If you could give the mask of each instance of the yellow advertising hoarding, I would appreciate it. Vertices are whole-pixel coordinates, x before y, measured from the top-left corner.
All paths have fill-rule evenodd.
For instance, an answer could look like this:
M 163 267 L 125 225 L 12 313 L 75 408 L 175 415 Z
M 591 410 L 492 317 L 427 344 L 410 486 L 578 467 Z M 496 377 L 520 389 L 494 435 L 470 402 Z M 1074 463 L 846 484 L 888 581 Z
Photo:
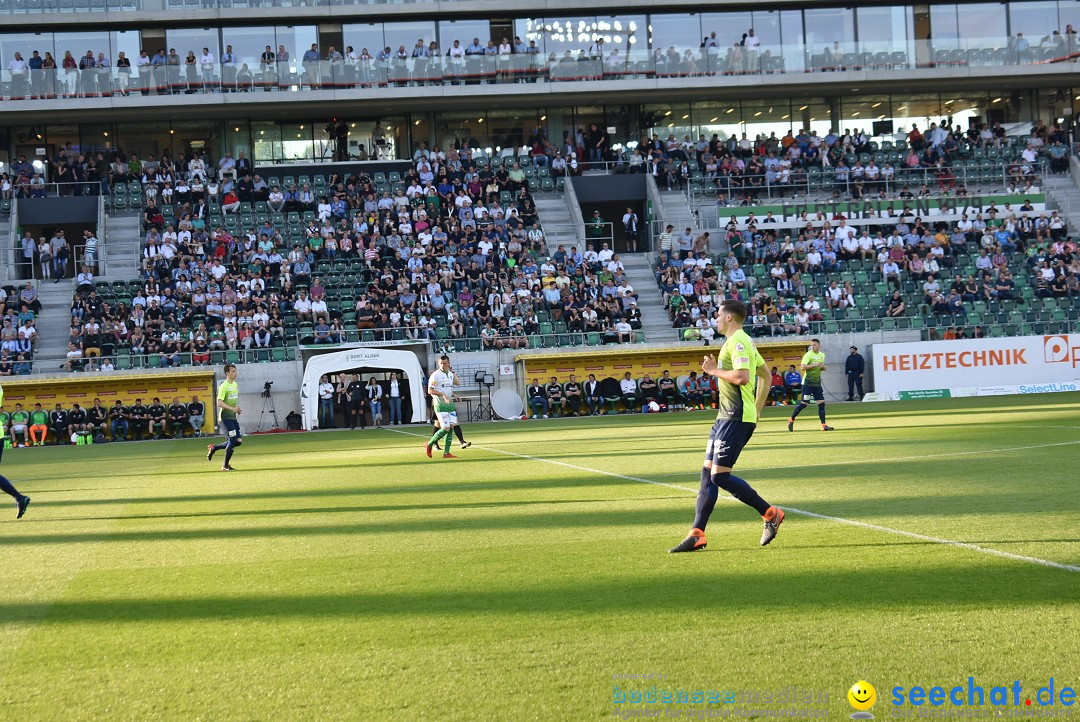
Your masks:
M 564 383 L 574 373 L 581 382 L 591 373 L 599 380 L 609 377 L 620 379 L 629 370 L 633 379 L 640 379 L 646 372 L 655 378 L 667 369 L 675 378 L 700 370 L 704 355 L 717 353 L 720 347 L 716 344 L 708 347 L 700 346 L 639 349 L 612 346 L 609 350 L 594 350 L 552 354 L 520 354 L 514 360 L 524 364 L 523 384 L 527 384 L 534 378 L 539 378 L 543 384 L 552 376 Z M 782 374 L 790 364 L 798 364 L 809 345 L 808 339 L 806 342 L 760 343 L 757 348 L 770 368 L 776 366 Z
M 178 396 L 185 405 L 195 397 L 206 406 L 203 433 L 213 433 L 215 415 L 213 397 L 215 374 L 212 369 L 180 372 L 165 372 L 157 374 L 108 374 L 91 376 L 79 374 L 55 378 L 7 378 L 2 381 L 4 392 L 4 408 L 10 412 L 16 403 L 21 403 L 25 409 L 30 409 L 39 402 L 47 412 L 58 403 L 69 411 L 76 402 L 84 409 L 93 406 L 94 398 L 99 398 L 103 406 L 109 407 L 119 399 L 125 406 L 133 404 L 138 397 L 148 406 L 156 396 L 167 406 Z

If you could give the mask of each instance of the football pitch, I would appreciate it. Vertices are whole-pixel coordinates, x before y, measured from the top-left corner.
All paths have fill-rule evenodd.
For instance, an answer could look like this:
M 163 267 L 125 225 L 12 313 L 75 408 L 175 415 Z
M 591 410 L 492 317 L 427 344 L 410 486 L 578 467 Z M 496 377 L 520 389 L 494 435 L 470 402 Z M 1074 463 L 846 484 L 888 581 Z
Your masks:
M 650 715 L 689 719 L 753 709 L 815 709 L 834 719 L 848 718 L 847 688 L 862 678 L 877 686 L 876 718 L 890 718 L 892 688 L 966 685 L 971 676 L 986 688 L 1020 681 L 1026 695 L 1055 677 L 1058 688 L 1080 684 L 1080 394 L 828 406 L 835 432 L 820 433 L 814 408 L 800 415 L 794 434 L 786 430 L 787 409 L 769 409 L 737 466 L 739 474 L 789 514 L 772 546 L 760 548 L 761 517 L 723 494 L 709 525 L 707 551 L 669 556 L 692 522 L 702 456 L 713 415 L 707 412 L 464 425 L 471 447 L 449 461 L 424 457 L 424 427 L 247 437 L 232 462 L 240 471 L 223 475 L 200 440 L 6 451 L 1 471 L 34 500 L 24 520 L 5 504 L 0 522 L 4 582 L 0 596 L 0 720 L 594 719 Z M 810 692 L 815 698 L 792 703 L 739 696 L 724 703 L 620 704 L 618 694 L 657 686 L 661 689 Z

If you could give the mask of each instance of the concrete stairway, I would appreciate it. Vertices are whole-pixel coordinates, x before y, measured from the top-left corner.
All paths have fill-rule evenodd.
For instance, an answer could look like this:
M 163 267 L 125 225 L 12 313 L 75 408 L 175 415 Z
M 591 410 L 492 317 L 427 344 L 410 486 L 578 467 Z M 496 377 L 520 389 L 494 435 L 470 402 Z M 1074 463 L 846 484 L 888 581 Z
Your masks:
M 112 281 L 117 280 L 130 280 L 138 277 L 141 248 L 140 215 L 112 215 L 107 218 L 105 235 L 101 236 L 105 274 L 96 276 L 96 280 Z
M 38 283 L 39 299 L 43 307 L 36 322 L 39 337 L 34 357 L 44 363 L 38 370 L 54 370 L 61 365 L 61 360 L 66 354 L 69 331 L 71 320 L 70 310 L 74 286 L 74 279 L 61 279 L 58 283 L 51 281 Z
M 690 227 L 696 231 L 698 227 L 698 223 L 688 203 L 685 195 L 679 191 L 670 191 L 660 190 L 662 204 L 659 233 L 663 231 L 667 224 L 673 225 L 676 236 L 686 228 Z
M 1047 197 L 1047 204 L 1049 208 L 1058 210 L 1060 215 L 1065 219 L 1071 232 L 1080 227 L 1080 191 L 1069 175 L 1046 175 L 1043 179 L 1043 189 Z
M 638 295 L 638 306 L 642 316 L 642 328 L 648 341 L 652 343 L 674 342 L 678 340 L 677 332 L 673 327 L 664 308 L 661 294 L 649 263 L 649 255 L 642 253 L 620 255 L 620 259 L 623 263 L 628 281 Z
M 560 244 L 565 245 L 567 250 L 572 246 L 577 246 L 580 251 L 584 251 L 583 242 L 574 225 L 567 204 L 562 194 L 552 196 L 535 198 L 535 203 L 542 228 L 543 228 L 549 254 L 555 251 Z

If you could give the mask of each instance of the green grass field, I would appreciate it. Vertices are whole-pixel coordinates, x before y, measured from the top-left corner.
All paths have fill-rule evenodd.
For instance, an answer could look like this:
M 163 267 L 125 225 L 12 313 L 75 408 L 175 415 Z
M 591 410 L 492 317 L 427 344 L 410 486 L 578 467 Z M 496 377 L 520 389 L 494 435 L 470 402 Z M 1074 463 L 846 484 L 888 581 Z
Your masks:
M 772 547 L 759 548 L 760 520 L 748 507 L 721 499 L 709 528 L 709 548 L 694 554 L 665 553 L 689 528 L 711 413 L 692 413 L 465 425 L 474 446 L 452 462 L 424 457 L 419 429 L 248 437 L 233 461 L 239 473 L 221 474 L 200 440 L 7 451 L 2 471 L 34 499 L 26 518 L 16 522 L 13 504 L 0 519 L 5 578 L 0 596 L 0 720 L 598 719 L 613 716 L 613 684 L 639 689 L 653 683 L 613 681 L 613 675 L 659 673 L 668 688 L 825 690 L 830 718 L 847 718 L 846 689 L 863 677 L 878 687 L 877 718 L 888 717 L 888 690 L 897 685 L 1008 684 L 1078 686 L 1080 587 L 1080 396 L 1057 395 L 829 407 L 834 433 L 821 434 L 811 408 L 789 435 L 780 410 L 769 410 L 737 468 L 771 503 L 836 519 L 791 513 Z M 677 704 L 666 711 L 689 718 L 705 708 Z

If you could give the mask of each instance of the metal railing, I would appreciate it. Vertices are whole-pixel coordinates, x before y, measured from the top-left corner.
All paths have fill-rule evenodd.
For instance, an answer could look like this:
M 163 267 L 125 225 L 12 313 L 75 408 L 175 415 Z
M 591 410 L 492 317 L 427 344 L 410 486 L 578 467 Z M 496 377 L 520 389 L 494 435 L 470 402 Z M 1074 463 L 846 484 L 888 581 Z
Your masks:
M 602 345 L 614 343 L 646 343 L 647 339 L 644 331 L 640 329 L 632 330 L 628 337 L 621 341 L 602 331 L 581 331 L 549 332 L 541 331 L 514 335 L 500 334 L 487 338 L 476 328 L 467 328 L 464 336 L 451 336 L 447 326 L 438 326 L 427 329 L 417 327 L 377 328 L 360 330 L 346 329 L 335 333 L 334 339 L 320 343 L 315 341 L 312 329 L 301 329 L 296 332 L 296 341 L 299 346 L 320 347 L 356 343 L 389 343 L 415 341 L 428 341 L 438 350 L 458 353 L 472 351 L 495 350 L 503 348 L 514 349 L 528 349 Z M 541 327 L 547 326 L 550 322 L 542 322 Z
M 288 92 L 386 88 L 416 86 L 557 83 L 659 79 L 709 78 L 746 75 L 774 76 L 811 73 L 835 75 L 851 72 L 910 70 L 962 67 L 1031 67 L 1076 61 L 1078 52 L 1066 43 L 1017 49 L 1014 38 L 998 37 L 938 41 L 837 43 L 828 47 L 796 44 L 762 45 L 755 49 L 730 48 L 628 49 L 617 47 L 593 47 L 561 53 L 530 52 L 504 55 L 468 55 L 460 58 L 443 55 L 445 49 L 436 49 L 431 57 L 378 56 L 359 59 L 279 60 L 264 63 L 259 56 L 244 56 L 231 63 L 190 61 L 181 57 L 170 65 L 167 58 L 128 58 L 131 67 L 116 69 L 113 57 L 105 67 L 89 67 L 81 56 L 76 62 L 84 67 L 2 71 L 3 97 L 10 100 L 48 100 L 57 98 L 237 92 Z M 0 0 L 0 14 L 5 4 L 17 0 Z

